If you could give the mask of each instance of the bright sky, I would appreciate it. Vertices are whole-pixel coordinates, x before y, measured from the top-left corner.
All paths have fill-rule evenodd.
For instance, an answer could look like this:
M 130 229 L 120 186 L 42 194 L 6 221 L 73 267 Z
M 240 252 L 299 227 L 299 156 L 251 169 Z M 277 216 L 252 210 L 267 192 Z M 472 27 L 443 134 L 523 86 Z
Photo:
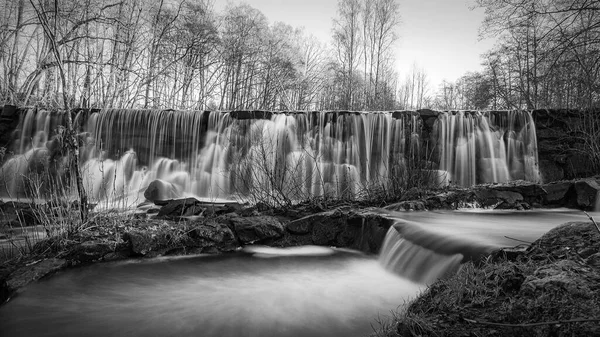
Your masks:
M 453 81 L 469 71 L 482 70 L 480 55 L 490 49 L 495 44 L 493 40 L 479 41 L 478 30 L 484 16 L 483 9 L 469 10 L 475 0 L 399 0 L 400 6 L 401 24 L 397 31 L 399 38 L 396 47 L 397 70 L 403 76 L 410 72 L 413 63 L 426 71 L 431 87 L 434 91 L 444 79 Z M 278 21 L 284 22 L 294 27 L 304 27 L 306 32 L 314 35 L 324 42 L 330 42 L 333 18 L 337 17 L 337 0 L 215 0 L 215 7 L 220 13 L 228 3 L 239 3 L 243 1 L 264 13 L 270 23 Z

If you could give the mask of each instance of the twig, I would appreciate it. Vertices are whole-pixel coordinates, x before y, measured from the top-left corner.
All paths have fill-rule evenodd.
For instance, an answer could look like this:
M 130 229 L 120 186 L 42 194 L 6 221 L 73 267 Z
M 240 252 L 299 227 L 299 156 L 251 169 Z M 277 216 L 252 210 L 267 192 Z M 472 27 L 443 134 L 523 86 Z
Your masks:
M 568 320 L 550 321 L 545 322 L 523 323 L 518 323 L 514 324 L 508 323 L 499 323 L 483 321 L 480 321 L 472 319 L 463 318 L 463 320 L 469 323 L 475 324 L 495 326 L 510 327 L 527 327 L 547 325 L 554 325 L 567 323 L 590 322 L 600 321 L 600 318 L 596 318 L 588 319 L 580 318 Z
M 532 244 L 532 242 L 530 242 L 514 238 L 507 236 L 503 236 L 506 238 L 512 240 L 521 242 L 529 244 Z
M 584 215 L 585 213 L 587 217 L 588 215 L 588 217 L 593 223 L 596 227 L 596 228 L 600 234 L 600 227 L 596 221 L 595 221 L 593 217 L 589 215 L 586 211 L 584 211 Z

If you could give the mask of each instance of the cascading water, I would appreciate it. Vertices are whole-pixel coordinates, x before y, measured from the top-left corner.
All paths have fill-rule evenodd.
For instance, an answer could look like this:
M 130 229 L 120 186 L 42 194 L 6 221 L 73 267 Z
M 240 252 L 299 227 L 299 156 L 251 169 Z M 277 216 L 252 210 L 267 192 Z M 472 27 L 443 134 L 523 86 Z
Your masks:
M 460 264 L 463 259 L 463 255 L 459 253 L 451 254 L 441 254 L 421 246 L 403 237 L 395 227 L 391 227 L 385 237 L 380 253 L 379 260 L 382 266 L 387 269 L 412 281 L 425 284 L 430 284 L 437 279 L 453 273 L 459 268 Z
M 445 112 L 440 114 L 434 125 L 434 135 L 440 160 L 439 169 L 448 172 L 451 183 L 463 186 L 469 186 L 480 183 L 503 182 L 520 179 L 537 182 L 541 181 L 538 165 L 537 140 L 534 121 L 530 113 L 521 111 L 485 112 L 487 113 L 459 111 L 453 114 Z
M 393 183 L 408 179 L 409 162 L 421 161 L 429 164 L 426 168 L 436 173 L 437 182 L 464 185 L 486 182 L 500 182 L 516 179 L 539 181 L 535 129 L 530 113 L 519 111 L 481 113 L 461 112 L 439 114 L 433 127 L 431 139 L 422 137 L 423 122 L 417 112 L 300 112 L 292 113 L 129 110 L 106 109 L 98 112 L 79 114 L 76 120 L 83 130 L 79 137 L 87 144 L 79 150 L 84 183 L 93 201 L 122 199 L 127 206 L 144 201 L 143 192 L 152 181 L 161 180 L 172 189 L 174 196 L 193 196 L 212 199 L 227 199 L 252 196 L 257 199 L 280 198 L 295 200 L 324 195 L 348 198 L 365 197 L 364 192 L 375 186 L 386 188 Z M 14 197 L 25 197 L 23 178 L 33 170 L 42 171 L 43 160 L 66 161 L 57 144 L 55 129 L 61 119 L 48 113 L 31 110 L 24 115 L 19 128 L 21 137 L 13 145 L 14 156 L 7 160 L 0 170 L 0 195 Z M 50 176 L 67 175 L 58 165 L 50 166 Z

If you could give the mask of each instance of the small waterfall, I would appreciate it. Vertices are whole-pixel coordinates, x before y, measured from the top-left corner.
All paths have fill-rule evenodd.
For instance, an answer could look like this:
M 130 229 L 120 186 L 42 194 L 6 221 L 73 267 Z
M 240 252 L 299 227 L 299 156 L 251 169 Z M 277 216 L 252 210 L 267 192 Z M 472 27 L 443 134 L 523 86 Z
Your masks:
M 379 255 L 379 263 L 388 270 L 412 281 L 425 284 L 430 284 L 437 280 L 451 275 L 458 270 L 462 262 L 476 260 L 489 253 L 494 247 L 469 241 L 456 237 L 449 237 L 423 229 L 420 225 L 406 221 L 399 221 L 388 230 Z
M 384 268 L 412 281 L 425 284 L 430 284 L 436 280 L 452 274 L 457 271 L 463 258 L 462 254 L 444 255 L 418 245 L 403 238 L 395 228 L 391 227 L 386 235 L 380 254 L 379 261 Z

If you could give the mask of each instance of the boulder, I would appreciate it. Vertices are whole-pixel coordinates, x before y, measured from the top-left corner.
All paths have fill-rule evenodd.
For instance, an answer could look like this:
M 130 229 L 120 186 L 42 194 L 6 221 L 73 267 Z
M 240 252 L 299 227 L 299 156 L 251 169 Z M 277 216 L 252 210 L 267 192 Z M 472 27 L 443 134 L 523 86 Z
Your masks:
M 236 217 L 229 219 L 239 240 L 243 244 L 248 244 L 259 243 L 278 238 L 282 236 L 284 232 L 284 227 L 278 219 L 272 216 L 253 216 L 249 217 Z
M 286 229 L 286 234 L 281 245 L 303 245 L 310 244 L 328 246 L 334 246 L 354 249 L 373 254 L 378 252 L 387 232 L 393 221 L 385 218 L 375 210 L 365 210 L 358 212 L 353 211 L 348 208 L 341 207 L 336 209 L 307 216 L 293 221 L 287 224 Z
M 600 275 L 598 271 L 586 266 L 571 260 L 564 259 L 540 267 L 531 275 L 526 278 L 521 287 L 521 294 L 528 296 L 537 296 L 544 293 L 555 293 L 568 296 L 571 298 L 590 298 L 593 293 L 592 289 L 600 283 Z
M 346 223 L 347 211 L 339 209 L 333 210 L 312 214 L 293 221 L 287 224 L 286 229 L 289 232 L 296 235 L 301 235 L 313 233 L 314 226 L 321 227 L 327 227 L 327 225 L 334 226 L 340 221 Z M 319 239 L 316 241 L 323 241 Z
M 102 259 L 106 255 L 114 251 L 108 243 L 101 242 L 87 241 L 76 245 L 70 248 L 69 251 L 65 257 L 68 260 L 73 263 L 85 263 L 95 261 Z
M 7 287 L 14 291 L 49 274 L 53 273 L 67 266 L 67 261 L 64 259 L 54 258 L 50 258 L 29 265 L 23 266 L 10 274 L 6 282 Z
M 171 200 L 165 205 L 160 209 L 157 215 L 158 218 L 175 218 L 182 217 L 199 215 L 203 213 L 206 208 L 202 206 L 202 202 L 194 198 L 187 198 L 181 199 Z
M 534 182 L 518 180 L 519 181 L 513 181 L 509 183 L 502 184 L 489 186 L 491 188 L 495 190 L 502 191 L 509 191 L 513 192 L 518 193 L 523 196 L 525 202 L 530 203 L 538 203 L 543 201 L 543 199 L 547 192 L 544 190 L 540 184 Z
M 577 197 L 577 206 L 586 209 L 592 209 L 596 205 L 597 199 L 600 194 L 600 185 L 597 180 L 593 179 L 587 179 L 583 180 L 575 181 L 574 186 Z
M 546 159 L 539 160 L 539 169 L 542 176 L 544 182 L 552 182 L 559 181 L 565 178 L 565 174 L 563 168 L 554 161 Z
M 562 205 L 567 202 L 566 198 L 569 190 L 574 183 L 570 181 L 559 181 L 543 185 L 542 188 L 547 192 L 544 201 L 545 204 L 556 205 Z
M 145 231 L 136 230 L 132 230 L 123 234 L 123 240 L 129 243 L 131 250 L 134 254 L 143 255 L 147 254 L 154 249 L 156 245 L 153 236 L 149 232 Z
M 476 198 L 480 204 L 484 207 L 488 207 L 492 206 L 495 208 L 503 203 L 505 209 L 506 208 L 517 207 L 524 200 L 523 196 L 519 193 L 511 191 L 505 190 L 494 189 L 486 188 L 481 189 L 474 190 Z
M 530 245 L 527 254 L 531 259 L 538 260 L 545 260 L 550 259 L 557 260 L 574 256 L 581 258 L 579 254 L 592 255 L 583 251 L 587 250 L 596 252 L 600 251 L 600 233 L 596 227 L 592 222 L 568 222 L 552 229 Z
M 216 247 L 220 251 L 233 251 L 238 247 L 238 243 L 232 231 L 227 225 L 213 221 L 210 222 L 199 224 L 189 232 L 188 236 L 193 240 L 194 244 L 203 249 Z
M 158 179 L 151 182 L 148 186 L 144 192 L 144 197 L 148 200 L 153 202 L 163 200 L 176 199 L 182 196 L 177 187 L 173 184 L 169 182 L 159 179 Z
M 385 206 L 384 209 L 386 209 L 396 211 L 422 211 L 426 209 L 425 202 L 421 201 L 416 201 L 410 200 L 412 201 L 403 201 Z

